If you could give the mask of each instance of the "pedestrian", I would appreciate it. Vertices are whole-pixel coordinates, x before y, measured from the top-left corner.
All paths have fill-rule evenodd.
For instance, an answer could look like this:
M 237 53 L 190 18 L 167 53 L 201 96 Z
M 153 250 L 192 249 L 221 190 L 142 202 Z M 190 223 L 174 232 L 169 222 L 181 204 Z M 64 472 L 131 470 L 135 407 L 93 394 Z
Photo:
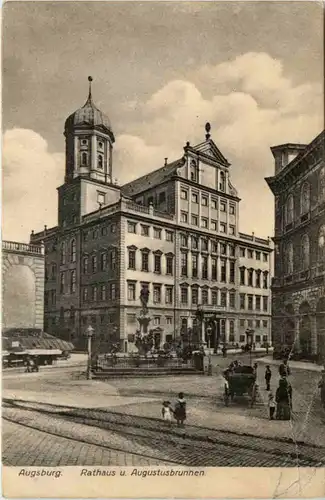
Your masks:
M 279 369 L 279 373 L 280 377 L 286 377 L 290 375 L 290 369 L 288 365 L 288 361 L 286 360 L 285 359 L 281 365 L 280 363 Z
M 267 365 L 266 368 L 265 372 L 266 390 L 269 391 L 270 391 L 270 383 L 272 375 L 272 373 L 269 365 Z
M 292 402 L 292 388 L 286 377 L 282 377 L 279 381 L 279 386 L 276 392 L 275 398 L 277 405 L 277 409 L 276 418 L 279 420 L 291 420 Z
M 270 420 L 274 420 L 274 415 L 276 407 L 275 399 L 273 394 L 271 390 L 268 395 L 268 396 L 269 416 Z
M 258 364 L 255 362 L 253 366 L 253 369 L 255 377 L 257 377 L 257 372 Z
M 169 401 L 164 401 L 162 405 L 162 416 L 164 421 L 171 425 L 172 419 L 172 409 Z
M 225 345 L 224 345 L 222 349 L 223 357 L 226 357 L 227 353 L 227 349 Z
M 186 419 L 186 402 L 184 398 L 184 394 L 182 392 L 178 394 L 178 399 L 175 406 L 174 412 L 174 416 L 177 422 L 177 426 L 183 426 Z

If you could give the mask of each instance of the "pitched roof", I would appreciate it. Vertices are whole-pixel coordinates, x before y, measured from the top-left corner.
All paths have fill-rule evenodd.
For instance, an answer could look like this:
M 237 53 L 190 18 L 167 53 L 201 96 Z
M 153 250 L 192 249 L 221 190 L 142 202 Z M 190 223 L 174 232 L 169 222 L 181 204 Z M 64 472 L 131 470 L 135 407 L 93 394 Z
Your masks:
M 191 148 L 194 150 L 198 152 L 208 156 L 219 163 L 223 165 L 228 166 L 230 165 L 228 161 L 221 152 L 212 139 L 207 139 L 207 140 Z
M 121 189 L 123 195 L 130 196 L 134 196 L 151 188 L 158 185 L 172 177 L 176 173 L 178 168 L 184 164 L 184 159 L 182 158 L 153 171 L 122 186 Z
M 28 349 L 58 349 L 64 351 L 69 351 L 74 349 L 73 343 L 71 343 L 55 337 L 40 330 L 34 329 L 20 329 L 10 329 L 4 332 L 4 336 L 2 338 L 2 348 L 10 352 Z M 19 345 L 13 347 L 12 344 L 15 340 Z

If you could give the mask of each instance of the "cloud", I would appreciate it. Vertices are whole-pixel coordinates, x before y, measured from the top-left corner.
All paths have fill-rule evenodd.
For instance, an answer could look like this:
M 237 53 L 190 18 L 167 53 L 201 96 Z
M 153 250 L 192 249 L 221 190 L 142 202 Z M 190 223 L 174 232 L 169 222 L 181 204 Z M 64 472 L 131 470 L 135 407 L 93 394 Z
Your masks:
M 32 130 L 15 128 L 5 132 L 3 140 L 3 238 L 11 240 L 28 241 L 31 229 L 41 230 L 46 223 L 49 227 L 57 223 L 57 196 L 56 187 L 63 183 L 64 171 L 64 155 L 60 153 L 50 153 L 45 139 Z

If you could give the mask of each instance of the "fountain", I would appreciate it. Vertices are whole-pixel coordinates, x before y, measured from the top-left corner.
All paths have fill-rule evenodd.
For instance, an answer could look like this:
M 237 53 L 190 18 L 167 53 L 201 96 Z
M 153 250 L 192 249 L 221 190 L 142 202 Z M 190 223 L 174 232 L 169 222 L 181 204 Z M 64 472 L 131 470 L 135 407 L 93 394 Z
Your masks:
M 137 318 L 139 325 L 140 329 L 136 331 L 135 340 L 135 344 L 138 350 L 138 354 L 146 356 L 151 349 L 154 345 L 154 336 L 152 332 L 148 332 L 148 327 L 151 320 L 148 313 L 148 309 L 149 291 L 147 288 L 142 288 L 140 295 L 140 299 L 142 306 L 139 317 Z

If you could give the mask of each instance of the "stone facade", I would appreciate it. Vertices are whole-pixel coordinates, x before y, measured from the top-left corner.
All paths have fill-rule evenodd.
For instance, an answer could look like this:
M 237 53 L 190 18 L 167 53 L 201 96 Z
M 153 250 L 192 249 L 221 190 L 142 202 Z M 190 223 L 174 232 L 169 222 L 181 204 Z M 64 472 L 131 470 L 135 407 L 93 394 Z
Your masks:
M 324 291 L 325 279 L 325 174 L 324 151 L 324 131 L 308 145 L 298 145 L 288 144 L 271 148 L 275 159 L 275 176 L 266 180 L 275 196 L 275 274 L 272 286 L 272 338 L 277 351 L 294 349 L 304 357 L 316 356 L 325 358 L 325 295 Z
M 8 328 L 30 328 L 43 329 L 44 311 L 44 251 L 41 246 L 7 241 L 2 241 L 2 248 L 2 326 L 4 330 Z
M 137 319 L 141 310 L 140 293 L 143 287 L 149 288 L 149 312 L 151 319 L 150 327 L 159 334 L 161 344 L 173 341 L 189 330 L 198 330 L 197 310 L 200 305 L 206 318 L 215 317 L 210 343 L 214 345 L 218 331 L 225 342 L 245 344 L 245 328 L 254 327 L 256 344 L 270 341 L 270 317 L 271 309 L 270 284 L 272 240 L 239 233 L 239 197 L 230 179 L 230 165 L 207 133 L 204 142 L 194 146 L 187 142 L 179 159 L 171 163 L 166 159 L 162 167 L 121 187 L 112 182 L 114 137 L 108 119 L 94 115 L 94 122 L 84 122 L 80 110 L 66 121 L 65 132 L 68 152 L 65 182 L 58 190 L 59 200 L 58 226 L 32 235 L 31 242 L 44 242 L 46 259 L 45 303 L 45 323 L 48 331 L 74 341 L 77 346 L 85 343 L 85 331 L 89 323 L 93 323 L 100 348 L 105 351 L 113 342 L 119 342 L 122 350 L 131 351 L 135 348 L 133 337 L 139 326 Z M 105 151 L 109 151 L 109 175 L 101 176 L 96 154 L 91 153 L 92 144 L 98 143 L 93 139 L 84 144 L 85 138 L 99 135 L 106 141 Z M 252 267 L 266 281 L 240 282 L 239 265 Z M 82 165 L 84 150 L 87 146 L 89 162 Z M 247 262 L 241 262 L 241 252 L 247 252 Z M 207 342 L 204 328 L 200 340 Z M 262 296 L 252 302 L 250 296 Z M 245 301 L 240 305 L 241 295 L 245 295 Z

